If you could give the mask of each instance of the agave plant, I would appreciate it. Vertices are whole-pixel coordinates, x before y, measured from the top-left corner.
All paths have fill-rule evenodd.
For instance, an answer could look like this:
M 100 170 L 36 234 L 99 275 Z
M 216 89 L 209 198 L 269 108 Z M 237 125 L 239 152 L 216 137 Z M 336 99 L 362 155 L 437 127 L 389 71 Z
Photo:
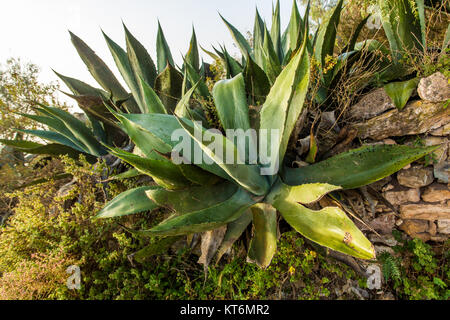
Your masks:
M 374 248 L 343 210 L 338 207 L 326 207 L 318 212 L 308 207 L 329 193 L 350 188 L 356 188 L 384 178 L 435 149 L 434 147 L 420 148 L 381 145 L 366 147 L 342 154 L 311 166 L 295 169 L 285 167 L 283 161 L 290 136 L 302 110 L 310 79 L 309 75 L 310 61 L 307 48 L 307 32 L 303 32 L 302 38 L 292 49 L 292 58 L 274 79 L 263 105 L 252 122 L 248 105 L 252 99 L 245 80 L 245 72 L 239 73 L 232 78 L 217 82 L 210 93 L 190 63 L 185 60 L 185 71 L 188 81 L 193 84 L 178 103 L 173 114 L 169 114 L 171 106 L 160 101 L 149 101 L 149 108 L 164 107 L 164 113 L 131 114 L 109 110 L 117 119 L 119 125 L 129 136 L 136 146 L 134 154 L 110 147 L 110 152 L 130 164 L 141 173 L 151 176 L 157 185 L 141 187 L 127 191 L 111 201 L 98 214 L 97 218 L 112 218 L 163 207 L 168 209 L 174 214 L 150 230 L 133 231 L 141 235 L 162 238 L 162 243 L 168 243 L 181 236 L 227 228 L 218 256 L 225 252 L 252 222 L 253 235 L 248 254 L 249 260 L 264 268 L 269 265 L 276 251 L 278 213 L 296 230 L 307 238 L 326 247 L 363 259 L 373 259 L 375 255 Z M 269 157 L 258 156 L 256 162 L 249 161 L 245 154 L 251 149 L 258 149 L 255 140 L 249 138 L 246 148 L 240 148 L 235 140 L 217 130 L 208 130 L 208 122 L 199 122 L 192 110 L 193 96 L 205 103 L 213 104 L 223 130 L 258 130 L 262 132 L 278 132 L 279 136 L 272 136 L 267 143 L 259 146 L 259 155 L 263 153 Z M 181 130 L 188 139 L 188 150 L 178 150 L 179 141 L 172 138 L 173 133 Z M 232 150 L 233 159 L 246 159 L 242 163 L 224 161 L 223 153 Z M 172 155 L 175 150 L 187 161 L 179 164 Z M 277 163 L 281 164 L 281 169 L 273 172 L 263 170 Z M 196 149 L 201 151 L 200 161 L 196 161 Z

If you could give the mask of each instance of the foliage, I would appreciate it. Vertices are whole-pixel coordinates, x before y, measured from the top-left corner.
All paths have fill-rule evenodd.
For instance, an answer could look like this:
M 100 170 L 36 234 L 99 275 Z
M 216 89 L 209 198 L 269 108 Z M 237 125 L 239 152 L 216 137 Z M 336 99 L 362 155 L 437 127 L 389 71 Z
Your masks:
M 51 104 L 66 110 L 67 106 L 58 100 L 57 91 L 60 86 L 56 83 L 43 84 L 39 79 L 39 68 L 35 64 L 29 63 L 23 63 L 20 59 L 10 58 L 1 66 L 0 73 L 0 138 L 10 139 L 16 134 L 15 129 L 33 129 L 42 128 L 42 126 L 29 119 L 18 116 L 17 113 L 30 113 L 36 103 Z
M 450 269 L 448 263 L 448 248 L 450 244 L 448 241 L 444 244 L 439 253 L 435 253 L 430 246 L 419 239 L 414 239 L 405 241 L 398 237 L 396 238 L 401 241 L 400 245 L 394 247 L 396 254 L 392 255 L 386 252 L 381 254 L 378 258 L 383 266 L 383 273 L 387 284 L 392 286 L 398 298 L 415 300 L 430 299 L 447 300 L 450 296 Z

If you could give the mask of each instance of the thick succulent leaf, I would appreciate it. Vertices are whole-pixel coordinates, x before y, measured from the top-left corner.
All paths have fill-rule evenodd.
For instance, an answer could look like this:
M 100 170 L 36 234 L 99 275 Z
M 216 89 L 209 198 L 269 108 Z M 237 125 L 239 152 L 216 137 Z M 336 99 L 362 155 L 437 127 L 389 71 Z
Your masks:
M 137 169 L 133 168 L 126 171 L 124 172 L 110 177 L 108 180 L 108 181 L 115 180 L 119 180 L 133 178 L 142 175 Z
M 267 268 L 270 264 L 276 252 L 277 246 L 277 210 L 269 204 L 261 203 L 253 206 L 251 209 L 253 216 L 253 224 L 254 228 L 253 233 L 253 237 L 250 243 L 248 254 L 248 261 L 256 264 L 261 268 Z
M 232 79 L 219 81 L 214 86 L 212 93 L 217 111 L 222 125 L 225 130 L 230 129 L 241 129 L 245 131 L 250 129 L 248 108 L 243 74 L 241 73 Z
M 268 137 L 268 141 L 267 145 L 270 150 L 265 153 L 269 158 L 271 166 L 277 163 L 281 164 L 285 154 L 290 136 L 297 120 L 302 110 L 309 83 L 309 57 L 306 50 L 306 41 L 303 41 L 303 45 L 296 53 L 289 63 L 283 70 L 276 80 L 269 93 L 261 111 L 261 118 L 260 129 L 267 129 Z M 277 141 L 272 141 L 272 134 L 279 132 Z
M 225 225 L 219 228 L 212 230 L 207 231 L 201 234 L 201 245 L 200 247 L 201 251 L 201 255 L 198 261 L 198 263 L 203 265 L 204 271 L 207 273 L 210 263 L 220 246 L 221 245 L 227 230 L 227 226 Z
M 298 168 L 286 168 L 282 174 L 283 182 L 289 185 L 299 185 L 307 183 L 328 183 L 339 186 L 345 189 L 354 189 L 377 181 L 391 175 L 404 167 L 408 164 L 419 159 L 437 149 L 439 146 L 426 147 L 422 148 L 414 148 L 398 145 L 377 145 L 373 146 L 367 146 L 337 155 L 333 157 L 310 166 Z
M 138 80 L 140 81 L 140 87 L 142 94 L 142 103 L 143 101 L 142 109 L 142 113 L 167 113 L 167 111 L 164 105 L 159 97 L 151 87 L 148 83 L 146 83 L 142 78 Z
M 264 38 L 263 51 L 262 49 L 263 55 L 263 68 L 265 71 L 271 84 L 273 84 L 281 71 L 281 66 L 276 52 L 269 33 L 266 26 L 264 26 L 265 34 Z
M 146 196 L 146 191 L 159 189 L 159 187 L 146 187 L 148 186 L 132 189 L 122 193 L 118 196 L 106 204 L 106 206 L 97 214 L 96 218 L 112 218 L 124 216 L 138 213 L 146 211 L 150 211 L 158 208 L 158 205 Z
M 399 82 L 392 82 L 384 86 L 386 92 L 393 102 L 397 109 L 402 110 L 408 101 L 415 89 L 416 89 L 420 79 L 419 78 L 415 78 L 410 80 Z
M 248 210 L 242 214 L 238 219 L 232 222 L 227 225 L 227 230 L 220 248 L 219 249 L 216 256 L 216 263 L 219 263 L 224 254 L 226 253 L 241 236 L 252 221 L 253 217 L 251 210 Z
M 89 153 L 85 146 L 81 144 L 79 146 L 74 143 L 63 135 L 57 132 L 46 130 L 25 130 L 17 129 L 17 131 L 22 132 L 26 134 L 32 135 L 48 141 L 64 145 L 79 151 L 82 152 Z
M 235 41 L 236 45 L 238 46 L 241 51 L 242 55 L 246 57 L 247 53 L 251 56 L 253 56 L 253 52 L 249 44 L 243 35 L 232 25 L 224 18 L 219 14 L 222 19 L 230 31 L 232 36 Z
M 127 152 L 117 148 L 110 148 L 110 153 L 128 163 L 141 172 L 152 177 L 155 181 L 157 183 L 167 189 L 179 189 L 191 185 L 191 182 L 184 177 L 178 166 L 167 160 L 158 160 L 141 157 L 132 153 Z
M 246 191 L 240 188 L 234 194 L 224 201 L 211 207 L 177 216 L 168 219 L 152 229 L 147 231 L 142 231 L 141 234 L 160 236 L 173 236 L 203 232 L 216 229 L 238 219 L 242 214 L 244 212 L 255 203 L 250 194 Z
M 284 56 L 283 57 L 283 52 L 281 38 L 281 27 L 280 6 L 280 1 L 278 0 L 277 1 L 275 9 L 274 11 L 272 7 L 272 24 L 270 34 L 273 45 L 274 48 L 279 60 L 279 63 L 282 63 Z
M 43 145 L 44 144 L 35 143 L 27 141 L 17 140 L 8 140 L 0 139 L 0 143 L 16 148 L 17 150 L 25 153 L 34 154 L 58 156 L 61 155 L 67 155 L 71 158 L 77 160 L 79 159 L 80 154 L 83 154 L 88 162 L 93 163 L 97 161 L 97 158 L 91 155 L 80 152 L 79 151 L 64 145 L 55 143 Z
M 200 47 L 201 49 L 215 61 L 222 59 L 219 55 L 215 54 L 212 52 L 208 50 L 207 50 L 201 46 Z
M 422 51 L 425 47 L 424 22 L 424 9 L 423 0 L 416 0 L 414 3 L 416 8 L 412 8 L 410 0 L 379 0 L 378 3 L 381 13 L 381 18 L 386 36 L 388 38 L 393 56 L 396 61 L 402 57 L 402 52 L 416 48 Z
M 281 214 L 284 219 L 298 232 L 307 238 L 321 245 L 352 256 L 364 259 L 375 259 L 375 254 L 374 247 L 340 208 L 336 207 L 328 207 L 318 211 L 311 210 L 294 201 L 290 200 L 284 188 L 280 188 L 278 192 L 274 190 L 277 194 L 273 196 L 272 204 Z
M 237 75 L 242 72 L 242 67 L 228 52 L 225 47 L 222 47 L 223 53 L 223 60 L 225 67 L 226 73 L 226 77 L 229 78 L 235 77 Z
M 159 97 L 165 108 L 169 112 L 173 112 L 178 102 L 182 95 L 183 81 L 183 75 L 172 66 L 172 64 L 168 64 L 166 68 L 158 76 L 155 81 L 155 90 Z
M 305 162 L 312 164 L 316 162 L 316 158 L 318 151 L 318 147 L 316 141 L 316 139 L 313 132 L 313 128 L 311 128 L 310 143 L 310 148 L 307 156 L 305 160 Z
M 149 258 L 166 253 L 172 245 L 184 237 L 179 236 L 177 237 L 169 237 L 154 239 L 151 244 L 140 250 L 132 255 L 132 258 L 136 261 L 140 263 L 145 263 Z
M 138 105 L 141 112 L 144 112 L 143 102 L 141 101 L 139 83 L 138 84 L 139 79 L 136 79 L 128 58 L 127 52 L 122 48 L 115 42 L 104 33 L 103 34 L 105 39 L 118 69 L 130 90 L 134 98 Z
M 101 89 L 95 88 L 77 79 L 68 77 L 61 74 L 55 71 L 54 72 L 67 86 L 75 95 L 85 95 L 98 96 L 102 96 L 106 97 L 107 93 Z
M 183 127 L 193 140 L 197 142 L 203 152 L 207 155 L 235 181 L 244 188 L 256 195 L 265 195 L 269 188 L 268 179 L 260 174 L 260 168 L 258 165 L 244 164 L 239 164 L 239 162 L 244 162 L 245 157 L 236 147 L 233 142 L 228 139 L 219 132 L 207 131 L 196 123 L 190 123 L 181 118 L 178 123 Z M 207 144 L 203 141 L 213 141 L 213 143 Z M 227 152 L 232 152 L 232 155 L 227 154 Z M 227 161 L 230 157 L 233 161 Z M 204 137 L 200 141 L 199 137 Z
M 153 87 L 157 76 L 157 71 L 154 63 L 151 57 L 148 52 L 145 48 L 130 32 L 123 24 L 125 32 L 127 49 L 127 53 L 130 65 L 134 73 L 136 80 L 141 78 L 148 84 Z
M 196 82 L 189 90 L 189 91 L 184 94 L 182 98 L 178 103 L 175 109 L 174 114 L 180 117 L 190 118 L 193 112 L 190 108 L 190 101 L 194 92 L 195 92 L 200 82 Z
M 133 132 L 127 128 L 123 128 L 140 149 L 145 153 L 147 157 L 154 157 L 154 149 L 164 154 L 170 153 L 172 149 L 181 143 L 185 143 L 191 147 L 190 158 L 188 155 L 182 154 L 191 163 L 195 162 L 194 153 L 199 147 L 194 143 L 193 145 L 191 137 L 189 140 L 180 142 L 179 137 L 172 141 L 172 135 L 181 129 L 184 134 L 184 130 L 174 116 L 161 114 L 120 114 L 120 119 L 125 119 L 130 122 L 130 126 L 132 126 L 144 133 L 142 141 L 137 143 L 139 136 L 132 136 Z M 199 167 L 216 175 L 225 179 L 231 179 L 223 169 L 215 163 L 209 164 L 212 160 L 207 163 L 195 164 Z M 152 142 L 145 142 L 145 138 Z M 159 149 L 163 147 L 167 149 Z M 182 136 L 185 138 L 186 134 Z
M 320 183 L 304 184 L 296 186 L 290 186 L 280 183 L 272 189 L 278 190 L 267 197 L 267 202 L 272 202 L 272 196 L 282 191 L 284 196 L 287 201 L 295 202 L 306 205 L 314 203 L 320 200 L 324 196 L 329 193 L 341 189 L 341 187 L 328 184 L 324 183 Z
M 200 69 L 200 58 L 198 48 L 197 40 L 195 30 L 193 27 L 191 40 L 190 42 L 190 46 L 185 58 L 188 63 L 196 70 L 199 71 Z
M 263 57 L 264 35 L 265 37 L 264 23 L 259 13 L 257 7 L 256 9 L 255 20 L 254 24 L 253 35 L 253 45 L 254 55 L 256 63 L 262 67 L 263 67 Z
M 333 56 L 333 53 L 335 45 L 337 30 L 340 21 L 340 17 L 343 4 L 343 0 L 340 0 L 335 8 L 332 13 L 328 20 L 322 23 L 319 29 L 315 46 L 315 56 L 318 61 L 324 66 L 326 56 Z
M 343 50 L 342 48 L 341 54 L 347 52 L 352 51 L 355 49 L 355 45 L 357 42 L 357 40 L 362 30 L 366 24 L 369 18 L 370 18 L 370 14 L 360 22 L 353 33 L 349 42 L 344 48 Z
M 69 113 L 65 111 L 58 108 L 53 107 L 49 107 L 41 106 L 44 110 L 61 120 L 65 125 L 71 132 L 76 139 L 84 144 L 90 154 L 97 156 L 101 156 L 107 154 L 105 149 L 97 140 L 93 135 L 89 128 L 81 121 Z
M 183 190 L 173 191 L 158 189 L 148 190 L 146 193 L 148 197 L 158 205 L 169 209 L 179 215 L 185 214 L 191 212 L 198 211 L 203 209 L 212 207 L 225 201 L 233 196 L 237 192 L 238 188 L 236 184 L 229 182 L 225 182 L 220 184 L 209 186 L 191 187 Z
M 298 48 L 297 44 L 298 44 L 299 39 L 303 34 L 301 31 L 301 29 L 304 25 L 300 15 L 296 0 L 294 0 L 293 3 L 290 20 L 287 31 L 286 38 L 286 43 L 285 52 L 289 51 L 294 52 Z
M 245 87 L 250 98 L 252 105 L 261 105 L 264 103 L 267 96 L 270 91 L 271 86 L 266 74 L 253 60 L 253 59 L 247 56 L 247 63 L 244 71 Z
M 131 112 L 138 112 L 139 108 L 135 102 L 128 99 L 129 95 L 108 67 L 96 54 L 93 50 L 77 36 L 70 32 L 72 42 L 81 58 L 96 81 L 101 85 L 104 90 L 111 93 L 116 100 L 128 100 L 124 104 Z
M 187 78 L 191 84 L 197 84 L 197 86 L 195 92 L 201 97 L 207 100 L 210 98 L 210 95 L 208 87 L 205 82 L 203 78 L 201 76 L 194 68 L 190 63 L 185 60 L 184 66 L 185 66 Z
M 449 45 L 450 43 L 450 24 L 449 24 L 446 31 L 442 47 L 441 51 L 444 52 L 445 52 L 445 51 Z
M 157 59 L 158 73 L 162 73 L 166 68 L 168 63 L 169 64 L 174 67 L 175 66 L 171 52 L 164 35 L 163 31 L 159 22 L 158 20 L 158 30 L 156 47 L 157 55 Z
M 211 185 L 215 184 L 221 180 L 221 178 L 217 176 L 194 165 L 184 164 L 180 164 L 179 167 L 184 177 L 193 183 L 199 185 Z

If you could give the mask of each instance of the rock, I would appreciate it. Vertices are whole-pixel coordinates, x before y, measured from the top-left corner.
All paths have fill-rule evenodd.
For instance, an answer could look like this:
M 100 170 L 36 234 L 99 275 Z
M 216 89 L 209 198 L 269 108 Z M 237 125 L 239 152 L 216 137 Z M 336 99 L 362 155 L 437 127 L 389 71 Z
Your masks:
M 382 179 L 371 184 L 370 185 L 373 189 L 378 191 L 382 190 L 384 186 L 385 186 L 390 182 L 392 181 L 392 177 L 390 176 L 389 176 Z
M 391 234 L 393 229 L 395 225 L 396 219 L 394 214 L 384 214 L 369 222 L 368 225 L 378 232 L 382 234 Z
M 369 138 L 375 140 L 382 140 L 390 137 L 421 134 L 433 130 L 450 123 L 450 108 L 444 108 L 444 103 L 425 102 L 420 100 L 408 103 L 403 110 L 394 109 L 368 120 L 353 124 L 351 127 L 357 130 L 359 138 L 364 139 Z
M 418 88 L 418 93 L 421 99 L 434 102 L 444 101 L 450 98 L 450 86 L 446 77 L 440 72 L 436 72 L 428 77 L 422 78 L 419 83 Z
M 450 124 L 447 124 L 437 129 L 430 132 L 431 135 L 436 136 L 446 136 L 450 135 Z
M 420 201 L 420 188 L 408 189 L 405 188 L 404 190 L 393 190 L 385 192 L 383 195 L 389 202 L 395 206 L 411 202 L 415 203 Z
M 422 195 L 422 199 L 427 202 L 444 202 L 450 199 L 450 191 L 448 187 L 448 186 L 442 184 L 436 183 L 434 183 L 426 188 Z
M 438 182 L 449 184 L 449 174 L 450 166 L 448 162 L 446 161 L 442 161 L 442 162 L 435 165 L 434 166 L 434 175 L 438 180 Z
M 448 142 L 449 142 L 447 138 L 439 137 L 429 136 L 425 138 L 424 139 L 424 145 L 427 146 L 433 146 L 440 145 L 440 146 L 437 150 L 433 151 L 434 160 L 435 160 L 439 163 L 446 160 L 447 156 L 448 146 Z
M 435 222 L 433 221 L 429 221 L 429 226 L 428 233 L 432 236 L 436 236 L 437 232 L 437 226 Z
M 442 219 L 437 221 L 437 229 L 439 233 L 446 234 L 450 234 L 450 219 Z
M 377 256 L 382 253 L 385 252 L 390 253 L 392 255 L 396 254 L 395 253 L 393 249 L 387 246 L 382 246 L 376 245 L 374 246 L 375 250 Z
M 426 186 L 431 184 L 434 180 L 433 169 L 431 168 L 425 168 L 417 166 L 404 170 L 404 169 L 398 172 L 397 177 L 398 182 L 402 185 L 411 188 L 418 188 Z
M 378 115 L 388 110 L 395 108 L 394 103 L 393 105 L 391 98 L 387 94 L 383 88 L 379 88 L 369 93 L 360 99 L 356 104 L 349 108 L 349 113 L 355 121 L 366 120 Z
M 398 243 L 396 239 L 390 234 L 381 235 L 379 236 L 375 234 L 371 234 L 370 236 L 369 234 L 369 240 L 373 243 L 379 243 L 392 247 L 397 245 Z
M 444 242 L 448 240 L 449 238 L 449 236 L 441 234 L 439 234 L 435 236 L 431 236 L 430 239 L 431 240 L 437 242 Z
M 403 220 L 408 219 L 418 219 L 434 221 L 435 220 L 446 219 L 450 219 L 450 207 L 445 204 L 441 205 L 433 204 L 409 204 L 400 206 L 400 215 Z
M 427 232 L 429 228 L 429 225 L 427 221 L 423 220 L 405 220 L 401 226 L 400 225 L 400 229 L 404 231 L 406 233 L 413 238 L 418 238 L 424 241 L 428 241 L 432 238 L 431 237 Z

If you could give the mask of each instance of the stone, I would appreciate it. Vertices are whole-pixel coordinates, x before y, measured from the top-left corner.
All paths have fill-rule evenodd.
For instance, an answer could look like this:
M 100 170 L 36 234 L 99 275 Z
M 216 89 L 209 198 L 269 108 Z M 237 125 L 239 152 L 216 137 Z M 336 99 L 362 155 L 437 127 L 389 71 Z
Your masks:
M 422 195 L 422 199 L 426 202 L 444 202 L 448 200 L 450 200 L 450 191 L 447 185 L 436 183 L 434 183 L 428 187 L 427 186 Z
M 433 221 L 429 221 L 429 226 L 428 233 L 432 236 L 436 236 L 437 232 L 437 226 L 435 222 Z
M 446 136 L 450 135 L 450 123 L 441 127 L 430 132 L 431 135 L 436 136 Z
M 448 145 L 449 140 L 447 138 L 441 137 L 427 136 L 429 137 L 424 138 L 424 145 L 427 146 L 433 146 L 440 145 L 440 146 L 437 150 L 433 151 L 433 157 L 436 162 L 439 163 L 446 160 L 447 157 Z
M 450 219 L 442 219 L 437 221 L 437 231 L 442 234 L 446 234 L 446 235 L 450 234 Z
M 375 245 L 374 248 L 375 248 L 375 252 L 377 256 L 382 253 L 385 252 L 390 253 L 392 255 L 396 254 L 395 253 L 393 249 L 387 246 L 383 246 Z
M 373 243 L 379 243 L 392 247 L 397 245 L 398 243 L 398 241 L 391 235 L 393 234 L 386 234 L 382 235 L 370 234 L 369 236 L 369 240 Z
M 424 241 L 428 241 L 432 238 L 431 237 L 427 232 L 429 228 L 429 225 L 427 221 L 423 220 L 405 220 L 401 226 L 399 228 L 413 238 L 418 238 Z
M 378 115 L 388 110 L 395 108 L 394 103 L 393 105 L 391 98 L 387 94 L 383 88 L 379 88 L 369 93 L 360 99 L 356 104 L 349 108 L 349 113 L 355 121 L 366 120 Z
M 450 207 L 445 204 L 409 204 L 400 206 L 400 215 L 403 220 L 408 219 L 414 219 L 431 220 L 431 221 L 443 219 L 450 219 Z
M 420 201 L 420 188 L 408 189 L 405 188 L 405 190 L 393 190 L 385 192 L 383 195 L 389 202 L 395 206 L 411 202 L 416 203 Z
M 450 85 L 447 78 L 440 72 L 436 72 L 428 77 L 422 78 L 419 83 L 418 88 L 418 93 L 421 99 L 434 102 L 444 101 L 450 99 Z
M 420 134 L 433 130 L 450 123 L 450 108 L 444 108 L 444 103 L 427 102 L 419 100 L 410 102 L 406 105 L 404 109 L 400 111 L 397 109 L 390 110 L 380 115 L 365 121 L 352 124 L 351 127 L 357 130 L 357 136 L 362 139 L 382 140 L 391 137 L 397 137 Z
M 390 182 L 392 181 L 392 177 L 390 176 L 388 176 L 369 185 L 373 188 L 373 189 L 378 191 L 382 190 L 384 186 L 385 186 Z
M 450 166 L 448 162 L 449 161 L 443 161 L 439 163 L 434 165 L 434 172 L 433 170 L 434 175 L 438 180 L 438 182 L 449 184 L 449 176 Z
M 368 223 L 368 225 L 378 232 L 382 234 L 391 234 L 394 227 L 395 226 L 396 218 L 394 214 L 384 214 L 372 220 Z
M 424 168 L 419 166 L 415 166 L 408 169 L 399 171 L 397 175 L 397 179 L 400 184 L 407 187 L 412 188 L 418 188 L 426 186 L 431 184 L 434 180 L 433 169 L 428 167 Z

